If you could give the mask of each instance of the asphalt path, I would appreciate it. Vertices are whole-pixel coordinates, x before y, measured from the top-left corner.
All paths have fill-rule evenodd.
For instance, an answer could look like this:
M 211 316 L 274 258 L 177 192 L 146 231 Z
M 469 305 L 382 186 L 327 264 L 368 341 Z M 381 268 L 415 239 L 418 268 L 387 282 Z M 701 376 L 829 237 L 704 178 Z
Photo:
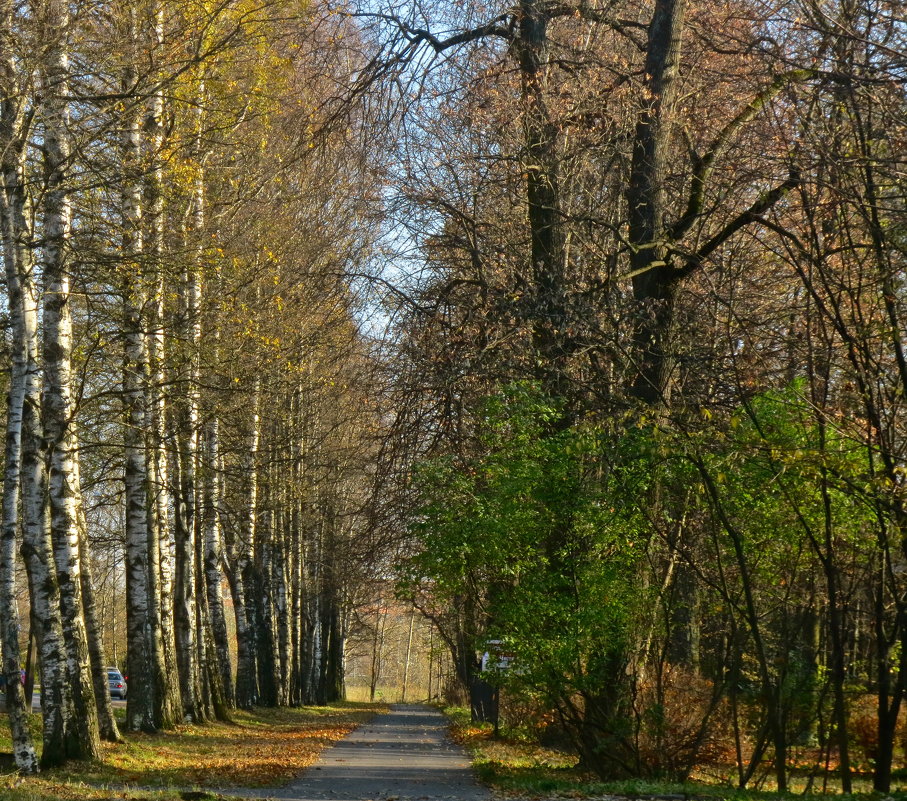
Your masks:
M 490 792 L 475 782 L 466 752 L 449 739 L 445 717 L 431 707 L 412 705 L 395 705 L 389 713 L 377 716 L 322 754 L 322 758 L 289 786 L 273 790 L 229 789 L 221 792 L 249 798 L 289 801 L 435 801 L 439 799 L 462 801 L 490 801 Z

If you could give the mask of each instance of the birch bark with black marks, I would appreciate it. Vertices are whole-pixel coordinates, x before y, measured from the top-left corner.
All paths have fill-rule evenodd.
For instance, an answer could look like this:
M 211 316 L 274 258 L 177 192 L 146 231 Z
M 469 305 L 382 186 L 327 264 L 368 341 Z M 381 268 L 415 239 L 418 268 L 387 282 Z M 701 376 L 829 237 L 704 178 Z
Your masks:
M 32 602 L 32 619 L 40 655 L 44 746 L 40 765 L 48 767 L 85 755 L 75 721 L 64 640 L 59 586 L 57 579 L 47 506 L 47 458 L 41 421 L 42 388 L 38 320 L 38 298 L 33 261 L 21 264 L 19 279 L 25 360 L 21 450 L 21 477 L 23 536 L 22 552 L 25 559 Z M 66 7 L 58 1 L 32 5 L 31 11 L 41 31 L 41 40 L 46 43 L 40 58 L 42 92 L 51 97 L 57 90 L 56 83 L 69 77 L 65 46 L 68 23 Z
M 162 586 L 167 568 L 162 569 L 162 544 L 166 540 L 162 530 L 168 527 L 166 484 L 166 460 L 161 436 L 163 335 L 162 308 L 163 303 L 162 270 L 164 227 L 163 213 L 162 170 L 160 163 L 162 136 L 163 101 L 161 83 L 142 107 L 137 101 L 131 112 L 141 119 L 140 139 L 136 155 L 139 163 L 136 192 L 140 198 L 139 235 L 140 252 L 138 281 L 142 303 L 137 310 L 142 329 L 143 367 L 142 373 L 145 492 L 147 559 L 148 637 L 151 650 L 151 672 L 154 724 L 156 728 L 170 728 L 183 720 L 175 673 L 167 669 L 175 663 L 172 647 L 168 649 L 164 628 L 164 592 Z M 151 3 L 136 14 L 132 43 L 136 54 L 149 46 L 154 51 L 162 44 L 164 20 L 156 3 Z
M 68 759 L 81 757 L 83 752 L 75 726 L 63 633 L 59 586 L 57 581 L 46 501 L 47 487 L 43 433 L 40 418 L 41 396 L 41 373 L 38 343 L 38 303 L 33 271 L 20 275 L 23 304 L 26 362 L 23 403 L 21 453 L 23 541 L 22 550 L 27 570 L 32 601 L 32 618 L 40 657 L 44 746 L 41 759 L 42 767 L 58 766 Z
M 183 560 L 191 559 L 191 568 L 187 563 L 183 568 L 183 592 L 191 586 L 194 597 L 194 619 L 183 620 L 183 634 L 185 638 L 187 624 L 194 627 L 194 653 L 189 664 L 189 654 L 183 653 L 182 659 L 189 672 L 181 684 L 184 694 L 184 706 L 196 720 L 228 719 L 212 629 L 205 574 L 205 550 L 203 508 L 203 477 L 199 469 L 203 456 L 200 447 L 201 422 L 200 405 L 202 323 L 202 296 L 204 284 L 204 269 L 208 253 L 205 241 L 206 219 L 206 163 L 209 153 L 204 142 L 205 113 L 207 101 L 207 89 L 204 76 L 199 76 L 196 88 L 195 126 L 193 151 L 194 178 L 190 210 L 191 235 L 187 242 L 188 263 L 185 277 L 183 307 L 185 315 L 188 372 L 183 414 L 181 420 L 181 490 L 184 496 L 187 531 L 191 525 L 191 558 L 185 548 L 182 552 Z M 185 598 L 180 600 L 187 612 L 191 603 Z M 185 693 L 189 686 L 192 696 L 187 700 Z
M 312 527 L 311 535 L 307 538 L 306 561 L 306 582 L 307 600 L 305 617 L 306 621 L 306 639 L 308 643 L 307 692 L 310 703 L 324 704 L 324 695 L 322 677 L 322 666 L 325 656 L 324 630 L 322 625 L 324 596 L 323 592 L 324 580 L 324 517 L 319 517 Z M 374 695 L 374 686 L 369 694 Z
M 169 728 L 182 721 L 183 713 L 178 676 L 173 608 L 174 538 L 170 511 L 173 501 L 168 473 L 167 446 L 168 442 L 166 397 L 165 282 L 165 213 L 162 151 L 164 144 L 164 75 L 157 69 L 157 86 L 147 101 L 144 126 L 144 239 L 150 296 L 146 305 L 148 320 L 147 336 L 149 371 L 146 398 L 150 420 L 148 434 L 149 510 L 149 543 L 154 542 L 151 568 L 160 630 L 155 646 L 160 652 L 156 715 L 162 727 Z M 147 21 L 151 53 L 159 53 L 164 46 L 165 26 L 163 7 L 157 0 L 150 0 Z
M 2 513 L 2 528 L 0 532 L 0 649 L 3 659 L 0 669 L 5 680 L 5 707 L 8 711 L 15 766 L 22 775 L 38 772 L 38 762 L 28 722 L 32 698 L 26 698 L 21 680 L 20 622 L 16 591 L 15 558 L 20 532 L 20 473 L 22 453 L 22 432 L 27 354 L 23 290 L 19 276 L 31 273 L 31 250 L 25 245 L 31 239 L 27 224 L 24 166 L 26 140 L 29 122 L 21 91 L 14 54 L 12 33 L 13 13 L 11 0 L 0 3 L 0 167 L 3 184 L 0 193 L 0 236 L 3 246 L 4 271 L 11 330 L 9 387 L 7 405 Z
M 125 558 L 126 562 L 128 671 L 131 686 L 127 699 L 126 727 L 130 730 L 154 731 L 158 728 L 155 632 L 152 568 L 149 545 L 148 474 L 145 434 L 148 422 L 146 390 L 148 367 L 148 354 L 143 313 L 146 297 L 143 266 L 142 179 L 142 141 L 140 108 L 131 102 L 123 113 L 123 126 L 120 143 L 123 180 L 121 193 L 123 338 L 124 342 L 123 382 L 126 527 Z M 135 87 L 137 76 L 138 23 L 137 9 L 127 9 L 128 36 L 133 52 L 123 69 L 122 82 L 124 94 L 128 97 Z
M 229 720 L 218 661 L 218 654 L 215 646 L 206 586 L 205 567 L 205 539 L 202 531 L 197 529 L 195 562 L 196 568 L 195 581 L 198 593 L 196 611 L 197 653 L 201 693 L 200 702 L 206 719 Z M 204 521 L 199 517 L 197 524 L 201 528 Z M 200 487 L 197 494 L 202 495 L 203 491 Z
M 78 736 L 85 757 L 95 759 L 100 756 L 100 736 L 82 597 L 78 512 L 81 496 L 79 482 L 77 434 L 74 425 L 74 407 L 72 395 L 72 352 L 71 287 L 67 254 L 71 225 L 71 208 L 67 183 L 70 158 L 69 61 L 65 40 L 68 18 L 65 3 L 47 5 L 47 12 L 58 35 L 42 61 L 42 107 L 45 190 L 43 208 L 43 248 L 42 271 L 45 288 L 43 310 L 43 344 L 44 372 L 42 411 L 45 443 L 48 453 L 48 495 L 50 515 L 50 530 L 59 587 L 67 668 Z
M 175 500 L 174 534 L 175 566 L 173 593 L 176 655 L 184 717 L 192 721 L 200 721 L 200 713 L 197 707 L 199 692 L 195 639 L 194 544 L 195 539 L 194 468 L 190 454 L 194 451 L 191 405 L 185 394 L 172 405 L 170 413 L 173 440 L 176 444 L 169 471 Z M 180 319 L 186 319 L 185 293 L 183 293 Z M 181 333 L 185 330 L 182 326 L 176 330 Z
M 191 720 L 200 722 L 211 717 L 204 704 L 203 671 L 204 648 L 203 631 L 198 628 L 199 616 L 198 603 L 203 600 L 204 584 L 199 579 L 199 518 L 197 483 L 200 423 L 199 404 L 201 321 L 200 315 L 201 279 L 199 264 L 202 232 L 205 220 L 205 202 L 201 139 L 203 120 L 203 88 L 200 81 L 199 101 L 195 117 L 196 141 L 193 156 L 196 173 L 186 218 L 183 247 L 188 256 L 180 283 L 179 312 L 176 329 L 177 336 L 184 346 L 183 366 L 184 374 L 183 389 L 173 416 L 175 427 L 174 439 L 178 454 L 178 480 L 173 484 L 178 495 L 175 528 L 176 578 L 174 587 L 177 657 L 184 714 Z

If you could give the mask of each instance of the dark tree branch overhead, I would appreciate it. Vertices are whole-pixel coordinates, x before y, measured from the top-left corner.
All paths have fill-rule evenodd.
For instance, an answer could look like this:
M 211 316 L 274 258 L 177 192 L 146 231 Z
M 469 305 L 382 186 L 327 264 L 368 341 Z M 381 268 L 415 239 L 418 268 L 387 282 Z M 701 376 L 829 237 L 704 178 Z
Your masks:
M 801 178 L 799 168 L 793 167 L 788 177 L 785 181 L 762 194 L 757 199 L 750 207 L 736 216 L 717 233 L 710 238 L 693 254 L 685 258 L 685 266 L 678 270 L 680 277 L 686 277 L 699 268 L 707 257 L 727 241 L 736 233 L 748 225 L 762 221 L 762 216 L 791 191 L 799 185 Z
M 816 70 L 798 69 L 789 71 L 775 78 L 772 83 L 756 95 L 721 131 L 701 157 L 693 154 L 692 184 L 686 210 L 682 216 L 670 229 L 670 237 L 675 241 L 680 239 L 687 232 L 702 213 L 707 185 L 717 162 L 724 154 L 741 128 L 756 117 L 761 110 L 784 89 L 794 83 L 801 83 L 816 77 Z

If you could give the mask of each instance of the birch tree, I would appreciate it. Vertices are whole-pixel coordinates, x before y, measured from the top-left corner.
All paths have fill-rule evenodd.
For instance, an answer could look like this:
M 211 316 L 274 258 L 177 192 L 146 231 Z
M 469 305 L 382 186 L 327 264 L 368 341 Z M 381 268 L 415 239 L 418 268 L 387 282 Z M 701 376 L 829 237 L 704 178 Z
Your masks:
M 25 698 L 21 681 L 20 625 L 15 582 L 15 555 L 20 537 L 20 476 L 22 453 L 22 433 L 28 361 L 27 310 L 30 299 L 24 294 L 33 288 L 29 280 L 32 273 L 32 252 L 28 245 L 30 238 L 26 215 L 27 203 L 24 160 L 30 116 L 27 104 L 28 76 L 19 71 L 15 56 L 13 3 L 5 1 L 0 8 L 0 44 L 2 79 L 0 110 L 0 150 L 3 187 L 0 196 L 0 233 L 3 244 L 4 273 L 12 328 L 10 377 L 7 405 L 2 513 L 3 519 L 0 535 L 0 651 L 3 661 L 0 669 L 5 680 L 6 708 L 9 714 L 16 768 L 25 774 L 37 772 L 38 762 L 27 722 L 32 700 Z

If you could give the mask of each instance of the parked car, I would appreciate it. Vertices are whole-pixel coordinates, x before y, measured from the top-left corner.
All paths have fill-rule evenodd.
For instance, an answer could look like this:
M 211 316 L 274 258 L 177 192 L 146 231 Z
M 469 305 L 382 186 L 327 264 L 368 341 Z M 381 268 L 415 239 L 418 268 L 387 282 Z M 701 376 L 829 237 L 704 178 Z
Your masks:
M 127 694 L 127 683 L 120 671 L 114 667 L 107 667 L 109 691 L 112 698 L 125 699 Z

